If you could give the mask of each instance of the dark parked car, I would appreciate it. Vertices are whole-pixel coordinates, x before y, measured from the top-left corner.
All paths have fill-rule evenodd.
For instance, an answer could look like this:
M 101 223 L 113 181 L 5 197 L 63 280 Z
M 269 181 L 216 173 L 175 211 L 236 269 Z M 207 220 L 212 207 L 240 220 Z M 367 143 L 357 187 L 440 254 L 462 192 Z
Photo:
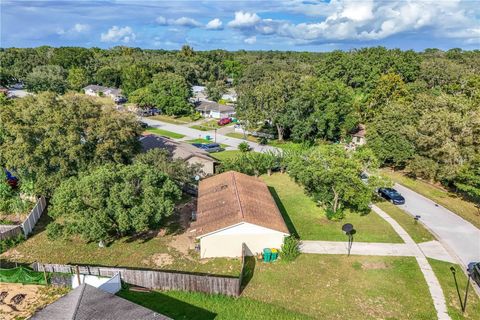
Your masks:
M 114 102 L 118 104 L 122 104 L 128 101 L 127 100 L 125 97 L 121 96 L 118 96 L 114 98 Z
M 232 119 L 230 118 L 223 118 L 218 121 L 218 125 L 223 126 L 228 124 L 232 122 Z
M 480 262 L 472 262 L 468 264 L 468 268 L 467 270 L 470 275 L 472 279 L 480 288 Z
M 200 149 L 204 150 L 208 152 L 217 152 L 222 151 L 222 149 L 220 145 L 216 143 L 205 144 L 199 143 L 194 143 L 192 145 Z
M 397 205 L 401 205 L 405 204 L 405 198 L 393 188 L 380 188 L 378 191 L 380 196 L 393 203 Z

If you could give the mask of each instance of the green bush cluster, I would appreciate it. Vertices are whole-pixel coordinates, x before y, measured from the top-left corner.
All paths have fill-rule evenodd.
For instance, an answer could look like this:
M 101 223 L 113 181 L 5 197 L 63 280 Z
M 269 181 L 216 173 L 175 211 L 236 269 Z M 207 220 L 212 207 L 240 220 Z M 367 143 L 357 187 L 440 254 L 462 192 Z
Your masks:
M 300 254 L 300 242 L 297 238 L 293 236 L 289 236 L 289 237 L 284 238 L 284 242 L 281 248 L 280 255 L 281 258 L 286 261 L 292 261 L 296 259 Z

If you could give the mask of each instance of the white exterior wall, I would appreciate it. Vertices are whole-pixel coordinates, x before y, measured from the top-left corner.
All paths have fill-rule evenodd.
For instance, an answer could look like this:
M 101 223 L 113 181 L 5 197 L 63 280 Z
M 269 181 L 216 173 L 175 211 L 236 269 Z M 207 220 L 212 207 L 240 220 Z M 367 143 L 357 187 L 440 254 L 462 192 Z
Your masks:
M 113 294 L 117 293 L 121 288 L 121 279 L 118 273 L 111 278 L 95 276 L 93 275 L 88 275 L 80 274 L 80 282 L 88 284 L 94 287 Z M 75 274 L 71 276 L 72 284 L 72 290 L 79 286 L 78 280 L 78 276 Z
M 208 160 L 198 157 L 192 157 L 187 160 L 187 162 L 190 164 L 200 164 L 202 170 L 205 175 L 213 175 L 214 173 L 214 161 L 212 160 Z
M 85 94 L 88 95 L 93 96 L 97 96 L 97 93 L 90 89 L 86 89 L 88 90 L 85 90 Z
M 203 236 L 200 240 L 200 252 L 201 258 L 222 257 L 240 257 L 242 254 L 242 243 L 246 244 L 248 249 L 246 254 L 253 255 L 263 252 L 263 248 L 275 248 L 280 249 L 283 242 L 284 237 L 288 236 L 287 234 L 274 230 L 248 223 L 243 223 L 220 231 Z

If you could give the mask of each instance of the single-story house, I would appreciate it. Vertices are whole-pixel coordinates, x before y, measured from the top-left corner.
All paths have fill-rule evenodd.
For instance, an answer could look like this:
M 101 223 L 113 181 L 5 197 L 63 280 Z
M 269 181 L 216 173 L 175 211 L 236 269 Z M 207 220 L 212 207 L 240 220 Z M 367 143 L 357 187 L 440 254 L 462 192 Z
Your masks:
M 230 105 L 221 105 L 216 102 L 212 101 L 199 101 L 195 103 L 195 107 L 196 111 L 200 113 L 203 117 L 210 118 L 220 119 L 224 118 L 231 117 L 235 114 L 235 108 Z
M 206 88 L 205 86 L 195 85 L 191 87 L 191 88 L 193 95 L 192 99 L 194 103 L 196 101 L 207 100 Z
M 83 89 L 86 95 L 94 96 L 98 96 L 103 95 L 111 98 L 114 99 L 121 96 L 121 89 L 106 87 L 98 85 L 89 85 Z
M 242 244 L 246 245 L 246 255 L 253 255 L 262 252 L 264 248 L 275 248 L 280 249 L 285 237 L 289 235 L 289 231 L 279 210 L 266 184 L 258 178 L 232 171 L 230 171 L 199 181 L 196 221 L 192 225 L 192 230 L 200 243 L 200 258 L 221 257 L 238 257 L 242 255 Z
M 130 320 L 134 319 L 151 320 L 166 320 L 170 318 L 110 293 L 105 292 L 102 290 L 86 284 L 82 284 L 61 298 L 35 313 L 30 319 L 35 320 L 80 320 L 103 319 Z
M 232 89 L 234 88 L 230 89 L 225 93 L 222 95 L 221 99 L 226 100 L 232 102 L 236 102 L 238 97 L 238 96 L 234 89 Z
M 365 139 L 366 134 L 366 130 L 365 125 L 361 124 L 359 124 L 355 130 L 353 132 L 351 136 L 352 136 L 352 143 L 358 146 L 364 145 L 366 142 L 366 137 Z
M 214 174 L 215 168 L 217 161 L 211 157 L 207 151 L 195 147 L 188 143 L 173 140 L 166 137 L 151 134 L 141 136 L 140 141 L 142 146 L 142 150 L 145 152 L 151 149 L 158 148 L 166 150 L 170 154 L 173 159 L 181 159 L 192 165 L 196 164 L 201 166 L 204 176 Z

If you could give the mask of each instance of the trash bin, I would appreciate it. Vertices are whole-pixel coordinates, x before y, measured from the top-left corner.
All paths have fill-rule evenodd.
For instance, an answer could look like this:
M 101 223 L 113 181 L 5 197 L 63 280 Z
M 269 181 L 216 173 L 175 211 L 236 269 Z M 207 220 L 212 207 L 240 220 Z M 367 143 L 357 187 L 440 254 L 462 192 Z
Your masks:
M 273 248 L 272 250 L 271 248 L 271 261 L 275 261 L 278 257 L 278 250 Z
M 263 251 L 263 258 L 264 262 L 270 262 L 271 260 L 271 250 L 268 248 L 264 248 Z
M 210 135 L 206 135 L 206 140 L 211 140 L 211 136 Z

